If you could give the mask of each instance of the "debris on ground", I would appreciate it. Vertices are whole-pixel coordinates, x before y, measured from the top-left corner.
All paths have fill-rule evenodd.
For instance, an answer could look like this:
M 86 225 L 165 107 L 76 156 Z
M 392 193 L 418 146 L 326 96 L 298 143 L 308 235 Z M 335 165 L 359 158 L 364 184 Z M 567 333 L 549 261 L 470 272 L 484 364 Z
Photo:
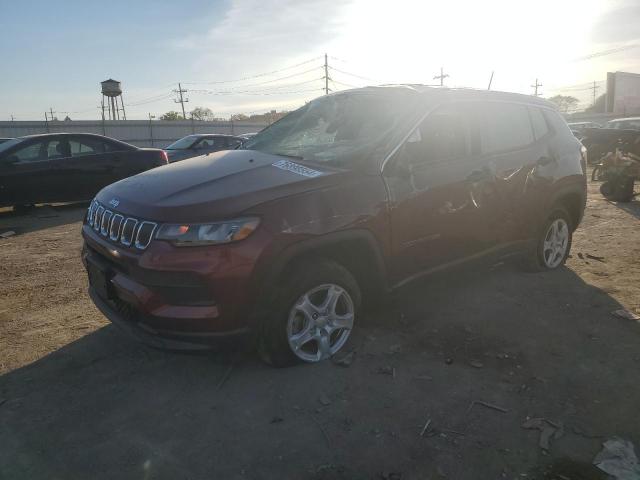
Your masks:
M 473 408 L 475 404 L 480 405 L 485 407 L 491 409 L 498 411 L 502 413 L 506 413 L 509 411 L 508 410 L 502 407 L 482 401 L 481 401 L 476 400 L 472 401 L 467 411 L 468 414 Z
M 483 368 L 484 364 L 479 361 L 475 360 L 473 360 L 469 362 L 470 366 L 474 367 L 475 368 L 479 368 L 477 369 Z
M 426 433 L 429 426 L 431 422 L 431 419 L 428 419 L 421 431 L 420 436 L 422 437 Z
M 395 344 L 389 347 L 389 353 L 391 354 L 395 354 L 400 352 L 402 348 L 403 347 L 399 344 Z
M 326 406 L 330 405 L 332 403 L 328 396 L 324 394 L 323 394 L 319 396 L 318 401 L 319 401 L 321 405 Z
M 8 230 L 10 231 L 7 231 L 0 233 L 0 238 L 8 238 L 8 237 L 16 235 L 16 232 L 12 230 Z
M 560 438 L 564 433 L 564 428 L 562 424 L 556 423 L 543 418 L 529 418 L 520 426 L 525 429 L 535 429 L 540 431 L 539 444 L 540 448 L 546 451 L 550 451 L 551 440 Z
M 445 360 L 445 364 L 450 365 L 453 363 L 453 359 L 451 358 L 446 358 Z
M 590 254 L 586 254 L 586 257 L 593 260 L 599 261 L 604 263 L 604 257 L 594 255 Z
M 380 476 L 382 480 L 402 480 L 403 476 L 402 473 L 398 472 L 383 472 Z
M 637 321 L 640 320 L 640 316 L 628 310 L 622 309 L 618 310 L 616 310 L 612 312 L 613 315 L 620 318 Z
M 355 359 L 355 351 L 352 351 L 341 357 L 337 359 L 332 359 L 332 360 L 334 364 L 345 368 L 350 367 L 353 362 Z
M 270 422 L 271 424 L 280 423 L 284 421 L 284 419 L 283 418 L 278 416 L 274 416 L 271 420 Z
M 603 448 L 596 456 L 593 461 L 593 464 L 617 480 L 640 480 L 640 464 L 634 450 L 634 445 L 629 441 L 617 437 L 613 437 L 603 443 Z
M 428 375 L 418 375 L 413 378 L 420 380 L 425 380 L 429 381 L 433 380 L 433 377 Z
M 581 252 L 577 252 L 579 253 L 577 254 L 580 259 L 584 259 L 584 256 Z
M 384 375 L 390 375 L 394 377 L 395 377 L 395 368 L 389 365 L 379 367 L 376 372 L 376 373 Z

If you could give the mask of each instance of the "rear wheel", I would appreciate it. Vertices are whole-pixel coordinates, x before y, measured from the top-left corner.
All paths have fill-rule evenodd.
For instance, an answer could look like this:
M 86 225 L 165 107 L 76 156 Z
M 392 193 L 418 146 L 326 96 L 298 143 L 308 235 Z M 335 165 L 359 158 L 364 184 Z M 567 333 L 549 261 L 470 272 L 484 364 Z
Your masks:
M 531 248 L 527 250 L 523 256 L 522 261 L 523 267 L 529 271 L 545 271 L 554 270 L 564 265 L 569 254 L 572 242 L 572 226 L 569 214 L 563 207 L 556 207 L 548 218 L 540 230 L 535 243 Z
M 273 366 L 282 367 L 302 362 L 313 363 L 328 359 L 342 349 L 346 343 L 354 326 L 360 306 L 361 294 L 356 281 L 349 271 L 335 262 L 327 260 L 318 260 L 299 264 L 290 271 L 284 286 L 272 309 L 263 320 L 259 342 L 259 351 L 262 359 Z

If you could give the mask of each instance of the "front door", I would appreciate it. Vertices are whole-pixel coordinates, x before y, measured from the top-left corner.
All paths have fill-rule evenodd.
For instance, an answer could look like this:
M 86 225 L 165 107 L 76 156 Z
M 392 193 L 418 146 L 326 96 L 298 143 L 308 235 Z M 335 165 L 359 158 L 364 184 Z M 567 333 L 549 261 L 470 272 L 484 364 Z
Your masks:
M 391 160 L 385 174 L 390 196 L 390 209 L 394 263 L 393 270 L 396 280 L 401 280 L 423 271 L 472 256 L 495 246 L 495 236 L 489 227 L 493 214 L 486 206 L 485 198 L 493 180 L 488 161 L 482 162 L 475 146 L 477 135 L 468 106 L 464 104 L 446 104 L 428 115 Z

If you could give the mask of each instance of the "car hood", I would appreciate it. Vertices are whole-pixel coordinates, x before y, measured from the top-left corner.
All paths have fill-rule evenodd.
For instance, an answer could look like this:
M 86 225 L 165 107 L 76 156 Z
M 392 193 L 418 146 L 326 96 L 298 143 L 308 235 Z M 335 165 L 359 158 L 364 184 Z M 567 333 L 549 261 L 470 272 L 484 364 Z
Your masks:
M 331 168 L 305 165 L 291 158 L 247 150 L 231 150 L 196 157 L 150 170 L 109 185 L 99 192 L 97 200 L 106 206 L 112 205 L 116 211 L 141 218 L 166 222 L 203 222 L 231 217 L 259 204 L 314 189 L 325 188 L 335 184 L 344 171 Z

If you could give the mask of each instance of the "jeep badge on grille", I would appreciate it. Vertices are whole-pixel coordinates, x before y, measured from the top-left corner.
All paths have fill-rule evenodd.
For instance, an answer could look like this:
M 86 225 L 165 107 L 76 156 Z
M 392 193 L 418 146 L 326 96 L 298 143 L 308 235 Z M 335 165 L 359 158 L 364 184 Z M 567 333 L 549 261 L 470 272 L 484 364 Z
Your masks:
M 120 202 L 117 198 L 113 197 L 108 203 L 114 208 L 118 207 L 118 206 Z

